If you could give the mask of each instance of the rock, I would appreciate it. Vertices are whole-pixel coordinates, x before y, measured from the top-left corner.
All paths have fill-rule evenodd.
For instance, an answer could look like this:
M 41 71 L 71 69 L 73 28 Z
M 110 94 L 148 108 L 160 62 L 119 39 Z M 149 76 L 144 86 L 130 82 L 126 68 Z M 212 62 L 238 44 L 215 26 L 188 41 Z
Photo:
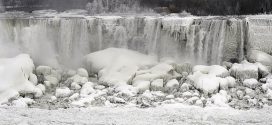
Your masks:
M 227 92 L 223 90 L 219 90 L 221 91 L 215 95 L 212 96 L 212 99 L 215 105 L 223 107 L 228 107 L 227 102 L 228 104 L 228 101 Z
M 263 92 L 267 92 L 268 90 L 267 84 L 263 84 L 261 87 Z
M 51 84 L 51 85 L 55 86 L 58 85 L 59 81 L 57 78 L 49 75 L 44 77 L 45 79 L 45 81 L 49 81 Z
M 43 91 L 39 88 L 35 89 L 35 91 L 36 91 L 34 95 L 35 98 L 39 98 L 43 96 Z
M 85 83 L 82 87 L 80 91 L 80 96 L 84 97 L 90 94 L 95 93 L 95 91 L 93 87 L 94 87 L 94 83 L 90 82 L 86 82 L 88 83 Z
M 23 108 L 27 108 L 29 104 L 30 105 L 33 104 L 35 101 L 33 99 L 27 98 L 19 98 L 19 99 L 12 101 L 12 106 L 15 107 Z
M 247 57 L 249 61 L 253 63 L 258 62 L 259 62 L 264 65 L 268 66 L 272 66 L 272 56 L 264 52 L 257 50 L 250 50 L 248 53 Z
M 245 93 L 243 91 L 239 90 L 236 92 L 238 99 L 243 99 Z
M 58 98 L 64 98 L 70 96 L 71 92 L 71 90 L 67 87 L 63 87 L 65 88 L 57 88 L 56 91 L 55 96 Z
M 255 79 L 246 79 L 243 81 L 243 85 L 250 88 L 255 89 L 259 84 L 259 82 Z
M 199 89 L 205 93 L 207 94 L 209 93 L 213 93 L 218 91 L 219 90 L 220 82 L 220 78 L 215 76 L 215 75 L 204 74 L 198 71 L 199 72 L 195 72 L 193 75 L 189 75 L 188 78 L 191 81 L 193 81 L 193 84 L 195 88 Z
M 71 89 L 73 90 L 77 90 L 81 89 L 81 87 L 78 83 L 74 82 L 72 83 L 71 84 Z
M 53 101 L 57 100 L 57 97 L 56 96 L 52 96 L 50 97 L 51 101 Z
M 222 78 L 229 76 L 229 73 L 227 69 L 221 66 L 217 65 L 208 66 L 200 65 L 196 65 L 195 67 L 194 65 L 193 72 L 200 72 L 204 74 L 206 74 L 213 75 L 217 77 L 224 77 Z
M 262 83 L 266 83 L 267 79 L 268 78 L 261 78 L 260 81 Z
M 170 95 L 166 96 L 166 99 L 174 99 L 175 98 L 174 95 Z
M 271 100 L 272 98 L 272 90 L 269 89 L 267 92 L 266 97 Z
M 230 70 L 231 77 L 232 76 L 236 78 L 236 79 L 243 80 L 252 78 L 257 79 L 258 79 L 258 66 L 257 66 L 254 64 L 244 61 L 244 62 L 241 63 L 243 64 L 236 64 L 238 63 L 233 64 L 233 65 Z
M 224 78 L 228 80 L 228 86 L 231 88 L 233 88 L 237 86 L 237 82 L 236 82 L 235 78 L 229 76 L 229 77 Z
M 225 62 L 227 61 L 223 62 L 223 66 L 224 66 L 228 69 L 230 69 L 232 67 L 232 63 L 230 62 Z
M 134 83 L 133 81 L 133 86 L 136 87 L 139 91 L 141 93 L 145 91 L 150 89 L 150 81 L 135 81 Z
M 74 93 L 73 95 L 68 98 L 71 100 L 75 100 L 79 98 L 80 97 L 79 93 Z
M 192 97 L 186 100 L 186 102 L 187 104 L 194 105 L 197 100 L 199 100 L 199 97 Z
M 42 92 L 43 93 L 45 93 L 46 89 L 46 88 L 43 84 L 39 84 L 35 87 L 39 88 Z
M 190 88 L 188 87 L 191 86 L 187 83 L 183 83 L 180 88 L 180 91 L 183 92 L 189 91 Z
M 127 96 L 125 97 L 130 98 L 136 96 L 138 92 L 138 89 L 137 88 L 130 85 L 124 85 L 116 87 L 114 91 L 119 94 L 123 96 Z
M 67 76 L 70 77 L 71 77 L 77 74 L 77 72 L 73 70 L 68 70 L 66 73 Z
M 219 78 L 220 82 L 219 80 L 220 84 L 220 89 L 223 90 L 228 90 L 229 86 L 229 82 L 228 79 L 221 78 L 220 80 Z
M 204 107 L 204 104 L 201 99 L 200 99 L 196 101 L 195 104 L 195 105 L 200 107 Z
M 171 79 L 173 80 L 168 81 L 165 86 L 165 89 L 168 91 L 172 91 L 179 88 L 179 82 L 175 79 Z
M 152 91 L 162 91 L 163 90 L 163 86 L 164 84 L 163 79 L 158 79 L 154 80 L 152 83 L 151 81 L 151 86 L 150 87 Z
M 193 68 L 192 69 L 192 65 L 188 63 L 184 63 L 186 64 L 175 64 L 174 67 L 175 71 L 180 74 L 183 74 L 184 72 L 189 73 L 191 73 Z
M 262 78 L 263 78 L 270 74 L 271 68 L 267 68 L 269 67 L 263 65 L 260 63 L 256 63 L 254 64 L 258 67 L 259 73 L 261 77 Z
M 179 103 L 183 103 L 185 100 L 182 98 L 175 98 L 175 101 Z
M 78 83 L 79 85 L 83 85 L 88 82 L 88 78 L 84 77 L 82 77 L 79 75 L 75 75 L 72 77 L 68 79 L 70 79 L 74 82 Z
M 38 66 L 36 69 L 36 74 L 39 75 L 44 75 L 45 76 L 50 75 L 53 69 L 51 67 L 47 66 Z
M 105 89 L 105 86 L 103 85 L 97 85 L 93 87 L 96 89 L 101 90 Z
M 185 92 L 181 95 L 185 98 L 189 98 L 193 97 L 192 93 L 187 91 L 188 92 Z
M 88 72 L 87 70 L 83 68 L 79 68 L 76 73 L 80 76 L 83 77 L 87 77 L 88 78 L 89 77 Z
M 249 88 L 246 88 L 245 91 L 246 95 L 251 96 L 249 97 L 254 97 L 256 95 L 255 91 Z
M 124 100 L 124 99 L 112 96 L 110 96 L 106 99 L 108 100 L 112 103 L 119 103 L 123 104 L 127 102 Z
M 38 79 L 36 75 L 34 74 L 30 74 L 29 81 L 35 85 L 39 84 L 38 83 Z

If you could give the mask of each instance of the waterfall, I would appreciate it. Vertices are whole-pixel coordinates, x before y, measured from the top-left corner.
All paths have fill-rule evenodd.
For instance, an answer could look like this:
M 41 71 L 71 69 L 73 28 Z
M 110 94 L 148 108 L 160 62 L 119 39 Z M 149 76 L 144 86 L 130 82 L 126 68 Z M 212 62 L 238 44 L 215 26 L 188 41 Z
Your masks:
M 189 17 L 167 16 L 94 16 L 68 17 L 54 16 L 52 17 L 27 17 L 5 18 L 0 18 L 0 29 L 5 29 L 0 31 L 0 41 L 2 46 L 0 49 L 12 48 L 10 53 L 5 51 L 0 51 L 0 56 L 13 56 L 17 53 L 29 53 L 37 64 L 56 66 L 62 65 L 66 67 L 77 67 L 80 63 L 83 56 L 96 51 L 111 47 L 125 48 L 138 51 L 145 54 L 155 55 L 159 58 L 171 58 L 178 62 L 188 62 L 194 64 L 219 64 L 224 61 L 228 61 L 232 59 L 243 60 L 246 53 L 244 51 L 246 47 L 247 43 L 251 46 L 259 48 L 268 52 L 272 52 L 268 47 L 255 44 L 255 40 L 259 37 L 258 33 L 262 33 L 263 27 L 258 26 L 254 23 L 266 23 L 270 25 L 270 22 L 257 22 L 253 20 L 233 18 L 203 17 Z M 268 32 L 262 40 L 269 40 Z

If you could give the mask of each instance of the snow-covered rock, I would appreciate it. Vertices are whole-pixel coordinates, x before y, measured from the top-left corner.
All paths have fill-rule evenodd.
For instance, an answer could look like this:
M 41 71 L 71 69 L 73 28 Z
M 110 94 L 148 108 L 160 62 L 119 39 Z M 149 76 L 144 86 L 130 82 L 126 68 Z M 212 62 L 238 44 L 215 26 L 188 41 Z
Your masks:
M 189 91 L 190 87 L 188 86 L 191 86 L 187 83 L 183 83 L 180 87 L 180 91 L 183 92 Z
M 244 61 L 240 64 L 236 64 L 238 63 L 233 64 L 233 65 L 230 70 L 231 75 L 237 79 L 242 80 L 249 79 L 251 78 L 258 79 L 258 66 L 257 66 L 254 64 L 250 63 L 246 61 Z
M 162 91 L 163 89 L 164 82 L 163 79 L 157 79 L 151 82 L 151 86 L 150 87 L 152 91 Z
M 104 50 L 96 52 L 90 54 L 85 57 L 85 65 L 89 72 L 92 73 L 99 73 L 99 81 L 106 83 L 110 85 L 114 85 L 127 84 L 127 83 L 135 74 L 138 69 L 156 64 L 157 62 L 156 58 L 151 56 L 149 56 L 139 53 L 138 52 L 125 49 L 115 48 L 109 48 Z
M 88 71 L 87 70 L 83 68 L 79 68 L 77 71 L 77 74 L 82 77 L 88 77 L 89 75 L 88 76 Z
M 55 96 L 58 98 L 62 98 L 67 97 L 71 95 L 71 90 L 67 87 L 63 87 L 65 88 L 57 88 L 56 91 Z
M 80 96 L 84 96 L 83 97 L 93 93 L 95 93 L 95 91 L 93 87 L 94 87 L 94 83 L 90 82 L 86 82 L 88 83 L 85 83 L 82 87 L 80 91 Z
M 188 78 L 189 80 L 193 81 L 193 85 L 198 89 L 202 90 L 205 93 L 213 93 L 219 90 L 220 83 L 220 79 L 214 75 L 204 74 L 198 71 L 199 72 L 195 72 L 193 75 L 189 75 Z
M 151 85 L 150 81 L 142 81 L 138 80 L 140 81 L 135 81 L 133 82 L 133 86 L 135 87 L 140 91 L 138 92 L 143 92 L 150 89 L 150 83 Z
M 0 58 L 0 103 L 6 102 L 11 98 L 18 95 L 18 93 L 25 93 L 23 94 L 29 93 L 33 93 L 33 94 L 37 93 L 39 89 L 35 87 L 35 83 L 32 83 L 29 79 L 34 69 L 34 65 L 32 60 L 29 55 L 23 54 L 22 54 L 12 58 Z
M 39 75 L 44 75 L 45 76 L 50 75 L 53 69 L 51 67 L 47 66 L 38 66 L 36 69 L 36 74 Z
M 36 75 L 32 73 L 31 72 L 29 79 L 29 81 L 33 83 L 35 85 L 39 84 L 38 83 L 38 79 Z
M 132 97 L 137 95 L 138 91 L 139 90 L 135 87 L 130 85 L 121 85 L 123 86 L 119 86 L 115 88 L 115 91 L 120 94 L 124 95 L 128 97 Z
M 162 78 L 166 79 L 171 76 L 174 72 L 173 71 L 174 69 L 172 65 L 164 63 L 161 63 L 149 69 L 145 70 L 141 70 L 137 72 L 136 71 L 136 75 L 134 79 L 132 80 L 137 81 L 141 80 L 144 81 L 152 81 L 158 79 L 162 79 Z
M 246 79 L 243 81 L 243 85 L 250 88 L 255 89 L 259 84 L 259 82 L 255 79 Z
M 266 76 L 270 74 L 271 70 L 271 68 L 269 68 L 269 67 L 262 64 L 258 62 L 254 64 L 258 67 L 259 73 L 261 76 L 261 78 L 265 78 Z
M 26 108 L 29 106 L 27 105 L 33 104 L 35 101 L 33 99 L 27 98 L 19 98 L 19 99 L 12 101 L 12 105 L 13 107 Z
M 71 85 L 71 89 L 73 90 L 77 90 L 81 89 L 81 86 L 76 82 L 72 82 Z
M 79 98 L 80 97 L 79 93 L 75 93 L 68 98 L 71 100 L 75 100 Z
M 272 56 L 264 52 L 257 50 L 250 50 L 248 54 L 248 60 L 253 63 L 258 62 L 264 65 L 268 66 L 272 66 Z
M 40 89 L 44 94 L 46 90 L 46 87 L 42 84 L 38 84 L 36 87 Z
M 228 70 L 224 67 L 217 65 L 207 66 L 201 65 L 197 65 L 193 67 L 193 72 L 198 72 L 198 71 L 204 74 L 215 75 L 217 77 L 225 77 L 229 76 L 229 74 Z
M 169 91 L 176 89 L 179 89 L 179 82 L 175 79 L 171 79 L 173 80 L 168 81 L 165 86 L 165 88 L 168 92 Z
M 223 90 L 220 90 L 220 92 L 212 96 L 212 100 L 215 105 L 223 107 L 228 107 L 227 102 L 228 104 L 228 101 L 227 92 Z

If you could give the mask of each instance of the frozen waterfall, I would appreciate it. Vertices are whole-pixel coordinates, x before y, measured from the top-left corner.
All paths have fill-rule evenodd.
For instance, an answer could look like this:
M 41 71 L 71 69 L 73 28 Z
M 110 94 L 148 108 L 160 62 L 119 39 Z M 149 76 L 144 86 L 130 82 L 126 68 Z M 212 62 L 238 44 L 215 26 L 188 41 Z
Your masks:
M 271 39 L 266 29 L 271 30 L 271 20 L 266 19 L 258 20 L 252 18 L 218 17 L 190 17 L 168 16 L 143 16 L 139 15 L 129 16 L 76 16 L 50 15 L 45 16 L 29 15 L 19 16 L 13 17 L 1 16 L 0 23 L 0 29 L 5 29 L 0 31 L 0 41 L 1 45 L 0 56 L 13 56 L 20 52 L 29 53 L 37 64 L 56 66 L 60 64 L 65 66 L 76 67 L 80 62 L 83 56 L 89 53 L 104 49 L 110 47 L 126 48 L 138 51 L 145 54 L 155 55 L 161 58 L 172 58 L 176 61 L 190 62 L 196 64 L 219 64 L 223 61 L 234 59 L 239 60 L 243 60 L 245 55 L 246 45 L 252 48 L 262 49 L 271 53 L 271 47 L 260 44 L 255 45 L 255 39 L 262 40 L 263 44 Z M 266 25 L 265 28 L 260 25 L 256 26 L 257 23 Z

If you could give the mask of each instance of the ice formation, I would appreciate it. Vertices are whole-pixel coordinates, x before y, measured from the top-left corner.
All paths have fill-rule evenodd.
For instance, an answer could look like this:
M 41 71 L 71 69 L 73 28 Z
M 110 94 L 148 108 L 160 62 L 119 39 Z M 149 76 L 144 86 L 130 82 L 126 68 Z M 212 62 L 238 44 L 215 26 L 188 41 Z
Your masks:
M 21 54 L 13 58 L 1 58 L 0 61 L 0 104 L 5 103 L 9 101 L 9 99 L 13 98 L 16 99 L 19 95 L 19 93 L 24 94 L 33 94 L 37 96 L 42 96 L 39 94 L 42 94 L 42 90 L 35 86 L 37 83 L 32 83 L 29 79 L 36 76 L 32 73 L 34 69 L 35 68 L 32 60 L 29 55 L 25 54 Z M 32 80 L 34 81 L 36 82 L 36 80 Z

